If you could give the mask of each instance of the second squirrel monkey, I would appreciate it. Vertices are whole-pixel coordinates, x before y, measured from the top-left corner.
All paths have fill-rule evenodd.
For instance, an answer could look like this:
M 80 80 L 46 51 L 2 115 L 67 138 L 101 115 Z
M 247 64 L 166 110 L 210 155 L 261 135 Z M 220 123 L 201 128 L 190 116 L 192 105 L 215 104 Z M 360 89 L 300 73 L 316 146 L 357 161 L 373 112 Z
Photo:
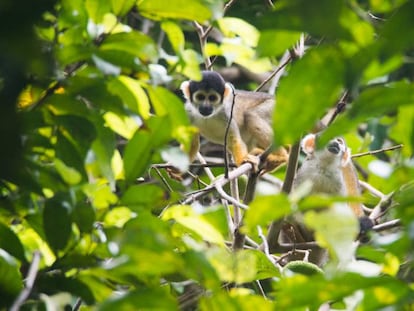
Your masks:
M 346 146 L 345 141 L 341 138 L 336 138 L 330 141 L 324 149 L 316 150 L 316 136 L 313 134 L 309 134 L 302 139 L 301 145 L 302 149 L 307 156 L 304 162 L 298 171 L 294 181 L 293 188 L 297 188 L 301 184 L 308 180 L 310 181 L 312 186 L 311 193 L 320 193 L 347 196 L 360 196 L 360 188 L 356 171 L 352 163 L 350 149 Z M 354 202 L 349 204 L 354 214 L 358 217 L 362 217 L 364 214 L 361 203 Z
M 226 129 L 229 123 L 229 130 L 227 138 L 227 144 L 228 150 L 232 155 L 237 166 L 249 161 L 257 170 L 259 161 L 257 156 L 270 146 L 273 140 L 272 115 L 275 102 L 273 96 L 265 93 L 234 90 L 231 84 L 225 82 L 221 75 L 212 71 L 202 71 L 202 81 L 189 80 L 182 83 L 181 88 L 186 100 L 185 109 L 192 123 L 198 128 L 201 135 L 211 142 L 224 145 Z M 287 161 L 288 153 L 283 147 L 267 156 L 264 171 L 271 171 Z M 199 149 L 199 137 L 196 137 L 190 152 L 190 160 L 193 161 Z
M 361 195 L 360 187 L 356 170 L 352 162 L 350 150 L 346 145 L 342 138 L 336 138 L 330 141 L 325 148 L 318 150 L 316 147 L 316 136 L 313 134 L 309 134 L 303 138 L 301 145 L 302 149 L 306 155 L 306 158 L 296 174 L 293 184 L 293 189 L 297 188 L 302 184 L 308 180 L 311 184 L 311 193 L 318 193 L 336 195 L 348 197 L 356 197 Z M 364 213 L 362 203 L 358 202 L 349 202 L 348 205 L 351 209 L 354 215 L 358 218 L 360 226 L 360 232 L 364 233 L 372 227 L 373 223 Z M 302 241 L 309 241 L 313 240 L 313 233 L 305 228 L 301 223 L 298 227 Z
M 313 134 L 308 134 L 301 140 L 301 147 L 306 155 L 306 158 L 299 169 L 295 177 L 293 184 L 293 190 L 296 189 L 306 182 L 309 182 L 311 186 L 310 193 L 313 194 L 317 193 L 353 197 L 361 195 L 357 173 L 352 163 L 350 149 L 346 146 L 345 141 L 341 138 L 336 138 L 330 141 L 325 148 L 319 149 L 316 148 L 316 136 Z M 314 241 L 313 231 L 309 229 L 296 216 L 292 219 L 285 222 L 278 238 L 283 242 L 297 243 Z M 360 226 L 360 233 L 364 233 L 372 227 L 373 223 L 368 217 L 364 215 L 363 207 L 360 202 L 349 202 L 348 205 L 352 210 L 354 215 L 358 218 Z M 310 252 L 309 260 L 321 266 L 326 261 L 327 255 L 327 250 L 317 247 Z

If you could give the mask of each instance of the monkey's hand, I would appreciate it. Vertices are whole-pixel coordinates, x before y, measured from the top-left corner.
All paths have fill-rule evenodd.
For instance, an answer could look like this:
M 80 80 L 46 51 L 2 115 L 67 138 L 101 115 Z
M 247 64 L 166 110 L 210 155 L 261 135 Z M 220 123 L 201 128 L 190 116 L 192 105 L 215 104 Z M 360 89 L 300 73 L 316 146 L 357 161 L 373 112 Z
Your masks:
M 247 154 L 244 158 L 242 162 L 243 163 L 251 163 L 253 168 L 252 169 L 254 173 L 258 172 L 259 170 L 260 159 L 259 156 L 252 154 Z

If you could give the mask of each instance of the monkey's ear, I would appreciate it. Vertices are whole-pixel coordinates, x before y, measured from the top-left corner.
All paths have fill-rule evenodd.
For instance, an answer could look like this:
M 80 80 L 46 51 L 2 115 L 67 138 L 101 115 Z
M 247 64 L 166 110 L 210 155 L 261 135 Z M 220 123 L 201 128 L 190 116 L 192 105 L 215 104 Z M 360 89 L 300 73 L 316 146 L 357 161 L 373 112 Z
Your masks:
M 190 100 L 190 81 L 185 81 L 181 84 L 180 88 L 183 93 L 185 98 L 188 100 Z
M 224 88 L 223 96 L 223 100 L 225 100 L 231 97 L 234 93 L 234 89 L 231 83 L 225 83 Z
M 351 152 L 350 148 L 346 147 L 344 154 L 343 154 L 341 163 L 342 167 L 345 167 L 349 162 L 350 164 L 351 158 Z
M 301 147 L 305 154 L 307 155 L 312 154 L 315 150 L 315 146 L 316 136 L 313 134 L 308 134 L 302 139 L 301 143 Z

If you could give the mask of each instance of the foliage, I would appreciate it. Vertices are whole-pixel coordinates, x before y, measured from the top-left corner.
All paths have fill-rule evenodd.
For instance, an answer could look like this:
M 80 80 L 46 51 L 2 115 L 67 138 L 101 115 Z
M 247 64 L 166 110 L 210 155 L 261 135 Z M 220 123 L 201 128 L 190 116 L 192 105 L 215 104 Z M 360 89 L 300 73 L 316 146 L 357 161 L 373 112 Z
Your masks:
M 1 5 L 0 68 L 0 135 L 3 145 L 0 160 L 0 308 L 56 310 L 68 305 L 75 309 L 117 310 L 146 309 L 171 310 L 196 308 L 202 310 L 314 310 L 329 302 L 334 309 L 363 310 L 409 310 L 413 307 L 414 195 L 413 185 L 414 115 L 414 0 L 355 1 L 333 0 L 305 1 L 275 1 L 273 8 L 264 1 L 232 1 L 225 3 L 219 0 L 121 0 L 8 1 Z M 239 229 L 250 237 L 250 247 L 236 251 L 231 251 L 234 225 L 229 219 L 239 211 L 237 206 L 218 203 L 216 192 L 205 191 L 204 196 L 212 200 L 198 200 L 190 205 L 193 192 L 211 181 L 199 170 L 200 177 L 176 181 L 155 164 L 169 162 L 184 171 L 188 169 L 187 152 L 196 129 L 190 125 L 176 90 L 183 79 L 198 78 L 206 56 L 215 60 L 214 69 L 219 71 L 227 67 L 248 69 L 255 77 L 266 75 L 280 65 L 283 53 L 289 49 L 294 60 L 289 63 L 277 89 L 277 105 L 274 115 L 275 145 L 294 144 L 346 93 L 347 108 L 324 133 L 321 141 L 341 134 L 356 153 L 402 143 L 402 150 L 356 158 L 368 184 L 385 194 L 379 197 L 366 190 L 362 199 L 369 208 L 388 202 L 391 207 L 379 222 L 401 218 L 401 227 L 371 233 L 369 242 L 355 249 L 355 222 L 336 207 L 339 199 L 280 194 L 274 185 L 260 180 L 257 196 L 244 216 L 244 226 Z M 275 257 L 254 246 L 263 242 L 269 223 L 299 210 L 304 211 L 320 242 L 330 251 L 330 261 L 321 269 L 295 261 L 283 269 Z M 307 52 L 300 58 L 291 47 L 306 33 Z M 198 29 L 200 25 L 215 26 L 200 47 Z M 326 213 L 316 214 L 309 210 L 322 203 L 335 206 Z M 235 86 L 252 89 L 257 85 L 249 78 Z M 273 174 L 273 178 L 283 178 L 284 170 Z M 215 168 L 215 177 L 223 174 L 223 168 Z M 40 253 L 40 264 L 34 264 Z

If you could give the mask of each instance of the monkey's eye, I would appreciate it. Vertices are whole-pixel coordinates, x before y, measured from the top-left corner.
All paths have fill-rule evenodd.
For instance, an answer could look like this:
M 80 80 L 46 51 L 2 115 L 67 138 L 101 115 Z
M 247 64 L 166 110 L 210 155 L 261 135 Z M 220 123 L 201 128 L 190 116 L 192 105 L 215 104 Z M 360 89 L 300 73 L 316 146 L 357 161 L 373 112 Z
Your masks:
M 211 102 L 215 102 L 218 101 L 219 98 L 218 97 L 216 94 L 212 94 L 208 96 L 208 100 Z
M 195 99 L 198 101 L 204 101 L 206 99 L 206 95 L 204 94 L 199 93 L 195 95 Z

